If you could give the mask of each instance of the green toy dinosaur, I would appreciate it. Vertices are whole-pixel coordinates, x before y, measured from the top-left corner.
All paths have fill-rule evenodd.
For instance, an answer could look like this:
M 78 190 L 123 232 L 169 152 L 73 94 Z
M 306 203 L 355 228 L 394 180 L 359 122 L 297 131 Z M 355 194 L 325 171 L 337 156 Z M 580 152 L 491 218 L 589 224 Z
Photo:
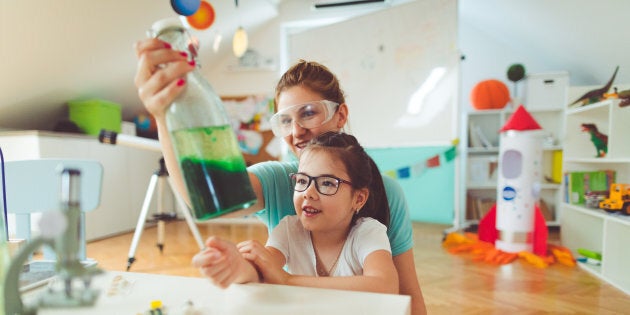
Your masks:
M 591 140 L 596 148 L 596 157 L 604 157 L 607 153 L 608 136 L 598 131 L 597 125 L 590 123 L 582 123 L 581 126 L 583 131 L 589 132 L 591 136 Z

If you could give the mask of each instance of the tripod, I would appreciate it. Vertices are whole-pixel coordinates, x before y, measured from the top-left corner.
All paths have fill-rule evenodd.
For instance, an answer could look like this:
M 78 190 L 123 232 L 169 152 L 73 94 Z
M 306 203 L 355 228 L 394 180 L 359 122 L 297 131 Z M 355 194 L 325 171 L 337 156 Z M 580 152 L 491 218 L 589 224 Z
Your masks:
M 163 251 L 165 232 L 165 222 L 173 220 L 177 217 L 175 213 L 164 213 L 163 209 L 162 200 L 165 184 L 169 185 L 193 235 L 200 249 L 204 249 L 204 245 L 198 229 L 193 219 L 188 207 L 181 197 L 174 189 L 165 166 L 164 158 L 159 159 L 159 169 L 155 171 L 151 177 L 134 234 L 128 255 L 127 272 L 135 260 L 135 254 L 137 246 L 143 231 L 152 198 L 156 188 L 158 192 L 157 199 L 157 211 L 153 217 L 157 224 L 157 246 L 162 254 Z

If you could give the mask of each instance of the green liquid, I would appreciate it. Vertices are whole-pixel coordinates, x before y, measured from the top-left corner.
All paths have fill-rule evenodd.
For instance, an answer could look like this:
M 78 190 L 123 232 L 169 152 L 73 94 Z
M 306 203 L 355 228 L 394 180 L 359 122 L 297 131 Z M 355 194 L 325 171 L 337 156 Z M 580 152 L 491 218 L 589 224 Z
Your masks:
M 202 221 L 236 210 L 251 206 L 255 202 L 256 197 L 251 185 L 244 160 L 230 126 L 199 128 L 173 132 L 175 147 L 178 155 L 181 168 L 196 219 Z

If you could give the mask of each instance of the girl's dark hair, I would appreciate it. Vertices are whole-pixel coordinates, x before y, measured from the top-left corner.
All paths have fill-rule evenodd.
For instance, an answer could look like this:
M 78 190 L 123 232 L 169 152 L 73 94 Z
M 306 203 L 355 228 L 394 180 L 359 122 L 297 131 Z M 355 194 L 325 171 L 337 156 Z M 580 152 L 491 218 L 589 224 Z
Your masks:
M 277 105 L 279 95 L 286 89 L 296 86 L 302 86 L 307 88 L 316 93 L 320 94 L 324 99 L 335 102 L 339 104 L 345 103 L 345 98 L 344 93 L 336 76 L 325 66 L 319 63 L 312 61 L 306 61 L 301 59 L 285 72 L 277 84 L 275 92 L 275 102 Z
M 353 223 L 360 217 L 372 217 L 389 228 L 390 210 L 381 174 L 377 166 L 373 160 L 365 151 L 354 136 L 345 133 L 331 132 L 327 132 L 321 134 L 310 141 L 305 151 L 316 150 L 322 150 L 330 153 L 336 156 L 344 165 L 352 183 L 354 189 L 368 188 L 370 192 L 367 200 L 363 208 L 353 218 Z

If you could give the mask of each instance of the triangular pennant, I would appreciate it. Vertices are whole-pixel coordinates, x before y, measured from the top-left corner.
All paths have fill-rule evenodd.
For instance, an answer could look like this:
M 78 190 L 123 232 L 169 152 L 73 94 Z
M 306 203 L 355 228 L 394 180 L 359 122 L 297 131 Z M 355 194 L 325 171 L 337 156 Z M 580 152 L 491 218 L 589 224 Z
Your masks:
M 429 167 L 436 167 L 440 166 L 440 160 L 439 155 L 437 155 L 431 158 L 426 161 L 426 166 Z
M 399 168 L 397 171 L 397 174 L 399 178 L 409 178 L 410 176 L 410 167 L 406 166 L 408 167 Z
M 397 178 L 396 173 L 396 171 L 392 170 L 388 170 L 384 172 L 384 175 L 388 176 L 395 179 Z
M 417 163 L 412 166 L 412 175 L 417 177 L 423 174 L 425 170 L 426 169 L 424 164 L 422 163 Z
M 456 148 L 457 147 L 453 146 L 447 150 L 444 154 L 446 161 L 449 162 L 453 160 L 456 156 Z

